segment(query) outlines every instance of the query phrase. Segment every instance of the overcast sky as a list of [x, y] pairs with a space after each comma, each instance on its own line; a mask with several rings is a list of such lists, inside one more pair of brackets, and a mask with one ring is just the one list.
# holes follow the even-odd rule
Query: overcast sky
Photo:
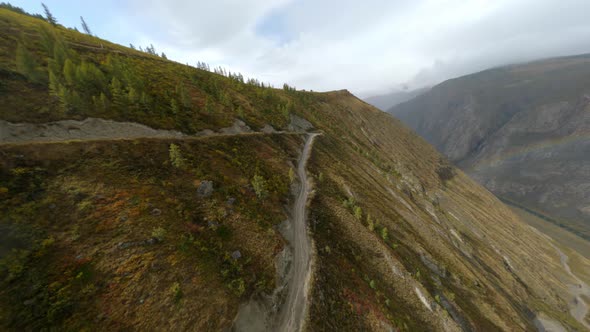
[[[286, 82], [300, 89], [323, 91], [345, 88], [362, 97], [386, 92], [406, 86], [411, 89], [440, 82], [446, 79], [499, 65], [555, 56], [590, 52], [590, 0], [365, 0], [361, 1], [329, 0], [115, 0], [90, 1], [44, 0], [62, 25], [80, 27], [79, 16], [84, 16], [93, 32], [103, 38], [125, 45], [154, 45], [157, 51], [164, 51], [169, 58], [193, 65], [202, 60], [213, 66], [219, 65], [279, 86]], [[40, 2], [28, 0], [9, 1], [33, 14], [42, 12]]]

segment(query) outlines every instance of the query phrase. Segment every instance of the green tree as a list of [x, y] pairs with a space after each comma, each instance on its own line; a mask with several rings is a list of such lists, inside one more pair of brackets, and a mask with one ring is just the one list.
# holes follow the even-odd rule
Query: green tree
[[66, 59], [63, 68], [63, 74], [66, 81], [68, 85], [73, 86], [77, 85], [76, 84], [76, 67], [70, 59]]
[[151, 99], [149, 96], [149, 95], [142, 91], [139, 101], [140, 107], [142, 111], [146, 112], [150, 110], [151, 100]]
[[89, 95], [97, 95], [105, 91], [106, 84], [107, 80], [105, 76], [101, 70], [93, 64], [85, 61], [83, 61], [80, 65], [76, 67], [76, 85], [78, 89], [84, 92]]
[[108, 100], [105, 94], [101, 92], [99, 96], [93, 96], [93, 103], [96, 111], [100, 113], [106, 113], [108, 109]]
[[191, 108], [192, 105], [190, 96], [189, 95], [184, 85], [185, 84], [179, 83], [176, 88], [176, 91], [179, 97], [181, 104], [184, 108]]
[[240, 106], [242, 105], [239, 105], [236, 112], [239, 118], [241, 118], [243, 120], [245, 119], [244, 115], [244, 111], [242, 107]]
[[125, 110], [126, 102], [127, 98], [123, 90], [123, 87], [120, 81], [116, 76], [111, 81], [109, 88], [111, 94], [112, 100], [112, 106], [116, 112], [122, 112]]
[[207, 97], [205, 103], [205, 112], [208, 114], [212, 114], [213, 112], [213, 108], [210, 101], [209, 97]]
[[83, 29], [86, 34], [91, 35], [92, 35], [92, 33], [90, 29], [82, 16], [80, 16], [81, 24]]
[[173, 97], [170, 102], [170, 106], [172, 113], [176, 115], [177, 114], [179, 113], [179, 106], [177, 101]]
[[53, 57], [49, 61], [49, 68], [55, 72], [53, 73], [62, 73], [64, 65], [66, 61], [69, 57], [67, 48], [62, 39], [56, 38], [53, 44]]
[[42, 23], [39, 27], [39, 32], [41, 36], [41, 42], [43, 47], [48, 55], [53, 55], [54, 51], [55, 36], [54, 34], [55, 32], [53, 28]]
[[64, 86], [60, 84], [59, 85], [58, 84], [59, 88], [57, 95], [58, 98], [60, 103], [60, 108], [63, 114], [64, 113], [68, 113], [72, 111], [73, 110], [72, 106], [72, 96], [69, 90]]
[[385, 226], [381, 231], [381, 236], [384, 241], [387, 241], [388, 239], [388, 230]]
[[371, 214], [367, 214], [367, 224], [370, 231], [374, 231], [375, 225], [373, 220], [370, 215]]
[[16, 63], [17, 71], [27, 78], [29, 80], [33, 82], [40, 82], [42, 77], [40, 72], [38, 68], [39, 67], [33, 55], [19, 42], [17, 45], [16, 56]]
[[357, 206], [354, 208], [354, 212], [355, 218], [357, 218], [359, 220], [363, 219], [362, 218], [362, 211], [361, 207]]
[[254, 189], [256, 195], [259, 199], [263, 199], [267, 197], [268, 195], [267, 185], [265, 180], [262, 176], [258, 175], [255, 175], [252, 180], [252, 185]]
[[128, 93], [128, 99], [130, 103], [135, 104], [139, 102], [140, 96], [137, 91], [137, 90], [132, 87], [130, 87]]
[[57, 20], [53, 15], [47, 6], [43, 3], [42, 2], [42, 6], [43, 8], [45, 13], [45, 17], [47, 21], [48, 22], [54, 26], [58, 25], [57, 24]]
[[169, 154], [170, 160], [173, 166], [177, 168], [182, 168], [186, 165], [186, 161], [182, 155], [181, 151], [179, 146], [175, 144], [170, 144], [169, 149]]
[[59, 96], [60, 87], [61, 85], [58, 77], [54, 73], [52, 70], [49, 70], [49, 89], [50, 95], [57, 97]]

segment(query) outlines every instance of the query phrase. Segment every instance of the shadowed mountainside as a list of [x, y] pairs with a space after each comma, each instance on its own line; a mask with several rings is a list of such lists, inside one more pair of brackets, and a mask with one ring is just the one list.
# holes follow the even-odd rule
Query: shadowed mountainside
[[590, 170], [588, 166], [590, 153], [590, 107], [590, 55], [581, 55], [547, 60], [493, 69], [444, 82], [418, 98], [390, 109], [389, 112], [413, 128], [454, 162], [497, 195], [552, 217], [568, 229], [590, 240]]

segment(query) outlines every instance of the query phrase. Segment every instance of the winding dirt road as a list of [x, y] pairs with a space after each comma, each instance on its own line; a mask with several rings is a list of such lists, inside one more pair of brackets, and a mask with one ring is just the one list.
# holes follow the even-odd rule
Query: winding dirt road
[[288, 289], [288, 293], [280, 313], [276, 327], [277, 331], [293, 332], [303, 330], [305, 326], [305, 322], [307, 314], [308, 295], [312, 271], [312, 246], [310, 237], [308, 233], [306, 219], [306, 208], [309, 192], [309, 185], [307, 180], [306, 165], [309, 158], [313, 143], [315, 138], [318, 134], [310, 134], [307, 139], [301, 156], [298, 164], [297, 173], [300, 180], [300, 186], [298, 195], [293, 210], [293, 223], [292, 227], [293, 233], [292, 243], [293, 251], [293, 258], [291, 270], [291, 277]]

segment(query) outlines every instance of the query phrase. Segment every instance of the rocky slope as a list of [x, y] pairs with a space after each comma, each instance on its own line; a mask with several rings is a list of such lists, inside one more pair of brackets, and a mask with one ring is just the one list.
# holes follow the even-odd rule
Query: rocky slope
[[589, 162], [590, 142], [588, 135], [590, 126], [590, 56], [582, 56], [560, 58], [494, 69], [444, 82], [418, 98], [393, 108], [388, 111], [398, 117], [434, 145], [454, 162], [493, 192], [526, 207], [549, 215], [569, 229], [586, 238], [590, 239], [590, 175]]
[[[318, 131], [306, 170], [312, 190], [306, 221], [311, 243], [312, 268], [306, 309], [297, 325], [312, 331], [495, 331], [529, 331], [545, 324], [583, 331], [585, 322], [570, 313], [572, 299], [579, 295], [568, 287], [589, 274], [572, 276], [564, 268], [551, 240], [529, 228], [494, 196], [447, 162], [435, 149], [395, 119], [344, 91], [317, 93], [272, 88], [181, 65], [48, 24], [40, 20], [0, 10], [2, 60], [1, 65], [0, 118], [10, 123], [7, 127], [53, 128], [55, 121], [82, 121], [89, 117], [106, 119], [111, 128], [139, 128], [151, 137], [104, 139], [69, 141], [0, 142], [0, 330], [178, 330], [215, 331], [231, 329], [242, 305], [253, 299], [273, 299], [273, 310], [280, 312], [290, 291], [279, 278], [292, 268], [287, 258], [293, 250], [283, 229], [299, 217], [292, 212], [297, 179], [295, 168], [306, 139], [299, 131]], [[38, 57], [34, 76], [15, 65], [15, 47], [22, 35], [30, 52]], [[222, 132], [238, 119], [257, 133], [195, 136], [203, 132]], [[50, 55], [42, 45], [43, 38], [61, 44]], [[150, 135], [168, 129], [184, 136]], [[92, 80], [81, 73], [94, 71], [91, 89], [80, 89]], [[71, 76], [71, 65], [81, 74]]]

